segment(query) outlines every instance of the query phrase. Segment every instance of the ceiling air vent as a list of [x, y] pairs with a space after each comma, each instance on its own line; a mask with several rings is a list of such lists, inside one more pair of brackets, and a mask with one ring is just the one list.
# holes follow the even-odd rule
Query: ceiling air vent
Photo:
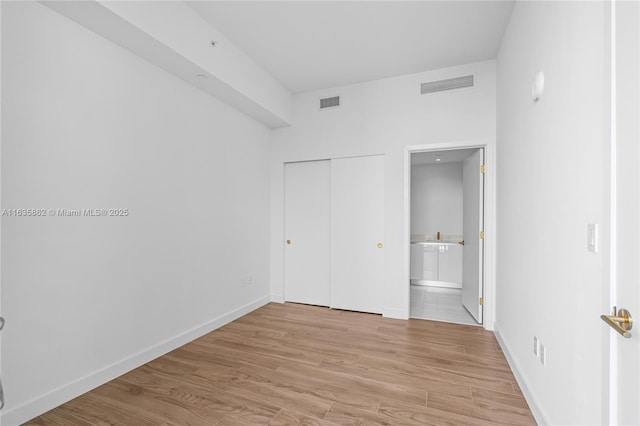
[[474, 86], [474, 75], [469, 75], [467, 76], [459, 77], [423, 83], [420, 86], [420, 94], [426, 94], [433, 93], [450, 90], [457, 89]]
[[320, 99], [320, 109], [324, 109], [337, 107], [340, 106], [340, 98], [339, 96], [335, 96], [333, 97], [332, 97]]

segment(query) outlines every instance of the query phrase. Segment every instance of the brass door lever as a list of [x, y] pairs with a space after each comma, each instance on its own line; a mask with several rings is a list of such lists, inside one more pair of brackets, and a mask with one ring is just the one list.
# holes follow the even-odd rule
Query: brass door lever
[[601, 315], [601, 319], [610, 326], [617, 332], [626, 338], [630, 338], [633, 335], [627, 330], [631, 330], [633, 325], [633, 320], [631, 314], [626, 309], [622, 309], [618, 310], [614, 305], [612, 312], [612, 315]]

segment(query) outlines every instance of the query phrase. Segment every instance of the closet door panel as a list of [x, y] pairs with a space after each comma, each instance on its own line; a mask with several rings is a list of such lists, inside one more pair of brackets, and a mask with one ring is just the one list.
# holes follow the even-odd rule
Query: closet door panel
[[331, 267], [330, 220], [331, 176], [329, 160], [285, 163], [285, 256], [285, 301], [325, 306], [330, 306], [330, 271]]
[[384, 156], [373, 156], [344, 158], [331, 160], [331, 307], [364, 312], [382, 313], [383, 306], [384, 257]]

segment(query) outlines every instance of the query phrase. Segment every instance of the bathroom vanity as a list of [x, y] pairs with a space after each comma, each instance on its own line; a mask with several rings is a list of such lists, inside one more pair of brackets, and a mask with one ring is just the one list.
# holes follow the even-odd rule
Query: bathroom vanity
[[434, 287], [457, 288], [462, 288], [462, 280], [463, 242], [461, 236], [443, 236], [445, 237], [437, 241], [436, 236], [431, 237], [427, 236], [412, 236], [411, 247], [411, 285], [425, 285]]

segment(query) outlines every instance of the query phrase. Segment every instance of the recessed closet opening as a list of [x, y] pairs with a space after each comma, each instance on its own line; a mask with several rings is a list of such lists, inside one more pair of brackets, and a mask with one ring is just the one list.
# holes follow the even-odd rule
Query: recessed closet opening
[[284, 210], [285, 286], [284, 301], [330, 307], [336, 309], [382, 314], [384, 306], [384, 155], [335, 158], [313, 161], [284, 163], [285, 191]]
[[474, 325], [483, 324], [484, 243], [484, 148], [470, 148], [422, 152], [412, 152], [410, 156], [410, 317]]

